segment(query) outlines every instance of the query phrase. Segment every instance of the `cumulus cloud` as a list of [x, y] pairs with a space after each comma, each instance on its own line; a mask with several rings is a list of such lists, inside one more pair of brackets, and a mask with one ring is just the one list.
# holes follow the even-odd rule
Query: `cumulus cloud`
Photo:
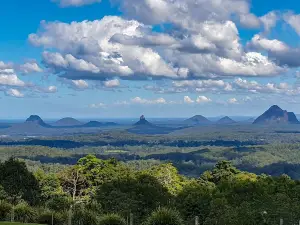
[[43, 69], [41, 68], [40, 67], [36, 62], [28, 62], [22, 65], [18, 66], [17, 70], [22, 73], [24, 74], [37, 73], [43, 72]]
[[[107, 16], [101, 20], [66, 23], [56, 22], [48, 23], [43, 21], [38, 32], [29, 36], [29, 41], [36, 46], [42, 46], [46, 49], [52, 49], [43, 53], [43, 64], [55, 73], [71, 80], [108, 80], [116, 78], [132, 80], [145, 79], [158, 79], [165, 78], [177, 80], [184, 79], [215, 78], [225, 76], [274, 76], [282, 72], [282, 68], [258, 52], [245, 52], [241, 43], [238, 30], [234, 22], [229, 20], [219, 21], [210, 19], [197, 22], [197, 30], [192, 30], [164, 33], [155, 33], [151, 27], [135, 20], [127, 20], [114, 16]], [[234, 0], [238, 5], [245, 1]], [[146, 4], [143, 0], [136, 4]], [[222, 4], [223, 9], [227, 3]], [[249, 13], [247, 8], [244, 13]], [[171, 0], [168, 4], [174, 4]], [[162, 4], [167, 3], [161, 0]]]
[[299, 95], [300, 93], [300, 88], [298, 87], [294, 87], [291, 85], [287, 83], [282, 82], [278, 84], [274, 83], [261, 84], [256, 81], [250, 81], [239, 78], [235, 80], [233, 85], [236, 90], [239, 91], [246, 91], [250, 93], [269, 93], [274, 94], [293, 95]]
[[179, 68], [174, 68], [161, 57], [156, 51], [151, 48], [136, 46], [129, 46], [110, 41], [115, 34], [121, 34], [139, 37], [143, 35], [143, 30], [151, 29], [136, 21], [131, 21], [125, 20], [119, 17], [107, 16], [101, 20], [91, 21], [75, 22], [68, 24], [56, 22], [52, 23], [47, 23], [43, 22], [41, 30], [38, 34], [31, 34], [29, 37], [30, 42], [37, 46], [43, 46], [46, 48], [54, 48], [62, 52], [44, 52], [43, 56], [43, 60], [46, 66], [51, 68], [58, 73], [64, 73], [64, 77], [71, 79], [80, 78], [99, 80], [117, 76], [127, 79], [147, 79], [147, 76], [176, 78], [180, 76], [186, 76], [186, 74], [180, 72]]
[[298, 59], [300, 56], [300, 48], [293, 48], [289, 46], [283, 42], [276, 39], [271, 40], [264, 37], [260, 35], [255, 35], [250, 42], [247, 43], [247, 46], [249, 49], [261, 51], [267, 51], [270, 58], [279, 65], [283, 67], [298, 67], [300, 66], [300, 62]]
[[201, 104], [202, 103], [206, 103], [211, 102], [213, 101], [209, 98], [205, 96], [198, 96], [196, 100], [197, 103]]
[[77, 7], [85, 5], [88, 5], [96, 3], [100, 3], [102, 1], [100, 0], [52, 0], [52, 2], [59, 3], [60, 6], [63, 7]]
[[171, 23], [182, 28], [192, 30], [197, 30], [199, 23], [209, 20], [217, 20], [222, 21], [230, 19], [233, 15], [248, 14], [249, 12], [249, 0], [225, 0], [221, 1], [217, 0], [204, 0], [200, 1], [182, 0], [112, 0], [121, 4], [121, 9], [127, 17], [133, 18], [148, 24]]
[[175, 81], [172, 83], [173, 87], [174, 88], [181, 89], [185, 88], [188, 90], [194, 90], [197, 92], [211, 92], [228, 91], [232, 91], [232, 87], [230, 83], [222, 80], [214, 80], [208, 79], [210, 80], [189, 80], [179, 81]]
[[273, 52], [288, 51], [289, 49], [289, 47], [284, 43], [276, 39], [271, 40], [264, 37], [258, 34], [257, 33], [247, 45], [248, 47], [249, 48], [257, 50], [264, 50]]
[[120, 81], [117, 79], [112, 79], [114, 80], [109, 80], [104, 82], [104, 86], [107, 88], [115, 88], [120, 86]]
[[192, 100], [189, 96], [184, 96], [184, 103], [191, 104], [195, 102], [196, 101]]
[[25, 82], [19, 79], [17, 75], [13, 69], [0, 69], [0, 86], [12, 86], [19, 87], [23, 87], [27, 84]]
[[167, 104], [167, 102], [164, 98], [160, 98], [152, 100], [146, 99], [140, 97], [136, 97], [131, 99], [131, 103], [138, 104]]
[[23, 98], [24, 96], [25, 95], [18, 90], [16, 89], [8, 89], [6, 92], [7, 95], [13, 97], [19, 98]]

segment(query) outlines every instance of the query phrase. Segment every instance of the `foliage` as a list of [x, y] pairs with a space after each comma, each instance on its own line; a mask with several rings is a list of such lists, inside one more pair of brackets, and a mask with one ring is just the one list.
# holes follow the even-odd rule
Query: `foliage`
[[53, 224], [58, 225], [65, 225], [67, 220], [67, 213], [65, 212], [52, 212], [49, 210], [43, 210], [39, 215], [37, 221], [39, 224], [43, 224], [52, 225], [52, 215], [53, 217]]
[[[214, 167], [196, 178], [189, 178], [179, 174], [176, 168], [171, 163], [148, 166], [141, 170], [112, 159], [99, 159], [91, 154], [79, 160], [75, 165], [66, 167], [57, 173], [47, 172], [41, 169], [35, 171], [34, 175], [28, 170], [24, 162], [12, 158], [0, 164], [1, 171], [0, 178], [0, 220], [8, 220], [13, 214], [16, 221], [52, 224], [52, 213], [55, 224], [62, 225], [66, 224], [68, 220], [68, 211], [72, 209], [73, 225], [97, 224], [102, 214], [116, 213], [124, 218], [129, 218], [132, 214], [135, 224], [151, 223], [149, 215], [160, 217], [170, 221], [180, 221], [180, 216], [185, 224], [194, 224], [197, 215], [200, 225], [222, 224], [227, 225], [278, 224], [281, 218], [288, 225], [298, 223], [300, 216], [300, 181], [291, 179], [287, 174], [276, 177], [262, 174], [258, 175], [243, 171], [226, 160], [218, 162]], [[11, 213], [13, 207], [15, 213]]]
[[54, 196], [46, 202], [46, 205], [50, 210], [58, 212], [61, 211], [65, 211], [69, 210], [70, 206], [72, 205], [72, 201], [71, 197], [67, 196], [60, 195], [58, 196]]
[[165, 208], [159, 208], [159, 209], [153, 212], [148, 218], [145, 223], [145, 225], [182, 225], [184, 224], [183, 221], [178, 212], [171, 209]]
[[89, 210], [86, 209], [85, 206], [81, 205], [74, 208], [73, 212], [72, 221], [72, 225], [97, 225], [98, 223], [98, 217], [96, 212]]
[[10, 216], [13, 206], [9, 203], [5, 201], [1, 200], [3, 201], [0, 201], [0, 220], [2, 221], [6, 220], [10, 218]]
[[102, 216], [99, 222], [99, 225], [125, 225], [127, 224], [124, 218], [123, 218], [117, 214], [105, 214], [107, 215]]
[[102, 184], [97, 191], [96, 198], [100, 205], [101, 203], [104, 213], [109, 213], [113, 212], [121, 214], [125, 217], [130, 215], [130, 213], [133, 213], [135, 217], [135, 220], [139, 221], [154, 210], [160, 206], [166, 205], [171, 200], [171, 196], [167, 189], [160, 184], [155, 177], [150, 176], [145, 174], [138, 174], [134, 177], [125, 177], [121, 179], [114, 180], [110, 182]]
[[37, 218], [37, 215], [36, 210], [31, 207], [25, 203], [21, 203], [16, 206], [15, 206], [13, 210], [14, 210], [14, 216], [15, 220], [19, 222], [26, 223], [35, 222]]
[[15, 204], [21, 199], [25, 199], [28, 203], [33, 204], [39, 200], [40, 192], [39, 186], [38, 182], [32, 173], [28, 171], [24, 162], [19, 161], [11, 158], [0, 165], [0, 183], [9, 197], [11, 202]]
[[183, 176], [179, 175], [178, 170], [173, 165], [169, 163], [170, 164], [162, 164], [154, 166], [149, 169], [145, 171], [145, 173], [156, 178], [161, 184], [164, 187], [172, 194], [175, 195], [181, 191], [182, 191], [183, 187], [185, 183], [185, 178], [184, 180]]

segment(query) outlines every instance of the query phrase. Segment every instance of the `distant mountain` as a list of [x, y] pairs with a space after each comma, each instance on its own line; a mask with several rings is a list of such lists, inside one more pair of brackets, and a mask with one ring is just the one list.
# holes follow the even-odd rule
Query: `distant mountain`
[[134, 124], [132, 128], [126, 130], [129, 131], [127, 132], [138, 134], [167, 134], [180, 129], [184, 129], [182, 128], [167, 127], [159, 126], [155, 125], [146, 120], [145, 116], [143, 115], [142, 115], [137, 123]]
[[140, 120], [136, 123], [133, 125], [138, 126], [145, 125], [149, 126], [153, 126], [153, 124], [152, 124], [148, 121], [146, 119], [144, 115], [143, 114], [140, 118]]
[[296, 116], [293, 112], [287, 112], [287, 111], [282, 109], [278, 106], [277, 105], [273, 105], [253, 122], [253, 124], [299, 124], [299, 122]]
[[110, 126], [114, 126], [119, 125], [113, 122], [106, 122], [104, 123], [96, 121], [91, 121], [87, 123], [80, 126], [81, 127], [91, 127], [89, 128], [96, 127], [101, 127]]
[[194, 125], [207, 125], [213, 123], [205, 117], [201, 115], [196, 115], [184, 121], [185, 124]]
[[48, 124], [47, 124], [37, 115], [31, 115], [30, 117], [26, 119], [25, 124], [33, 123], [38, 125], [42, 127], [50, 128], [52, 126]]
[[227, 116], [226, 116], [222, 118], [216, 122], [216, 124], [221, 125], [227, 125], [236, 123], [237, 122], [233, 120]]
[[83, 123], [75, 119], [70, 117], [66, 117], [66, 118], [61, 119], [57, 121], [53, 124], [53, 126], [60, 127], [68, 127], [81, 126]]

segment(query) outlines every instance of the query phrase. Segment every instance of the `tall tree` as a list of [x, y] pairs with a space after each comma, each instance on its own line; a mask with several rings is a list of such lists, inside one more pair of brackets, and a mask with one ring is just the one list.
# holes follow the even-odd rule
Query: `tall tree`
[[10, 198], [10, 200], [13, 204], [17, 204], [19, 200], [23, 199], [24, 200], [31, 204], [35, 204], [38, 202], [40, 195], [40, 190], [38, 182], [34, 175], [30, 172], [28, 170], [24, 162], [11, 158], [0, 165], [0, 183], [3, 187], [5, 192], [7, 193]]

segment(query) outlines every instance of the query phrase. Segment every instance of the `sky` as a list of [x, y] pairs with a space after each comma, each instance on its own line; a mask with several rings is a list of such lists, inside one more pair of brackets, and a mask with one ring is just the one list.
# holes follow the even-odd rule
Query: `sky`
[[147, 117], [173, 118], [186, 118], [197, 114], [210, 117], [223, 115], [240, 116], [257, 116], [275, 103], [284, 109], [300, 114], [300, 5], [294, 0], [277, 1], [265, 0], [98, 0], [33, 0], [29, 1], [10, 0], [1, 2], [0, 35], [0, 100], [1, 104], [0, 119], [18, 119], [25, 118], [32, 114], [37, 114], [44, 118], [74, 117], [79, 118], [135, 118], [143, 114]]

